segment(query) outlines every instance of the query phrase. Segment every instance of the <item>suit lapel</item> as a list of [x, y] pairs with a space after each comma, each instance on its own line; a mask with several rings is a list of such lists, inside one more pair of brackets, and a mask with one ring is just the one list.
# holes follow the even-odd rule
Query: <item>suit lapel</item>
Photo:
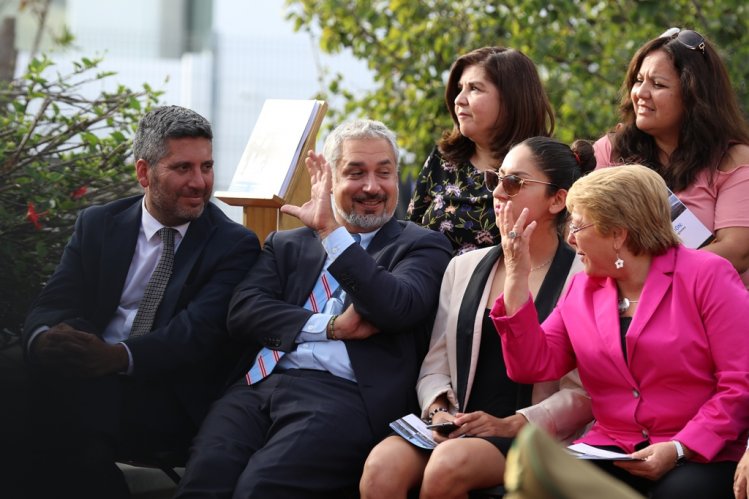
[[634, 316], [627, 334], [627, 350], [630, 357], [635, 355], [638, 339], [645, 326], [652, 318], [667, 292], [671, 289], [676, 261], [676, 250], [672, 249], [664, 255], [653, 258], [648, 276], [639, 299], [637, 310]]
[[297, 257], [297, 261], [292, 263], [299, 269], [308, 269], [299, 273], [299, 282], [291, 288], [289, 295], [289, 301], [303, 306], [306, 302], [316, 283], [319, 276], [322, 271], [327, 255], [321, 242], [313, 230], [308, 230], [304, 238]]
[[109, 316], [119, 303], [135, 249], [141, 225], [141, 203], [142, 197], [138, 197], [132, 206], [114, 216], [111, 217], [111, 223], [106, 224], [99, 271], [100, 278], [98, 288], [102, 313]]
[[366, 251], [376, 259], [378, 252], [389, 245], [391, 241], [399, 236], [403, 229], [395, 218], [391, 218], [380, 230], [375, 236], [368, 246]]
[[208, 219], [209, 206], [206, 206], [202, 215], [197, 219], [190, 223], [188, 229], [175, 254], [172, 276], [165, 291], [155, 319], [155, 324], [161, 325], [174, 316], [181, 293], [199, 257], [208, 243], [215, 228]]
[[620, 325], [617, 307], [618, 293], [615, 282], [610, 277], [591, 282], [590, 285], [595, 287], [592, 298], [596, 324], [600, 342], [610, 361], [630, 383], [635, 383], [625, 360], [621, 345]]

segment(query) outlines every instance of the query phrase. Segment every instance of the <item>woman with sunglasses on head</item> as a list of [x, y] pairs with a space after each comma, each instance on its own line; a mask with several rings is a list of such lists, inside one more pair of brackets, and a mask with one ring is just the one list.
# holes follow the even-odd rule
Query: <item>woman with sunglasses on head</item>
[[740, 109], [723, 62], [711, 44], [695, 31], [672, 28], [659, 37], [646, 43], [636, 53], [631, 61], [623, 84], [620, 110], [622, 121], [613, 132], [597, 141], [595, 145], [598, 167], [627, 163], [640, 163], [658, 172], [677, 196], [716, 237], [704, 248], [728, 259], [742, 276], [745, 286], [749, 287], [749, 127]]
[[445, 133], [427, 159], [417, 179], [414, 192], [408, 208], [408, 219], [426, 227], [443, 232], [450, 240], [457, 254], [495, 244], [498, 237], [490, 194], [483, 187], [483, 171], [496, 170], [512, 145], [532, 136], [550, 136], [554, 128], [554, 118], [552, 109], [533, 62], [518, 50], [500, 47], [484, 47], [459, 57], [451, 68], [445, 92], [445, 102], [454, 124], [453, 129]]
[[596, 421], [580, 440], [587, 444], [630, 454], [634, 461], [595, 462], [606, 471], [651, 498], [727, 499], [732, 497], [731, 481], [737, 461], [744, 451], [749, 420], [749, 344], [746, 340], [746, 325], [749, 321], [749, 297], [737, 272], [728, 261], [709, 252], [693, 250], [681, 245], [671, 224], [669, 194], [663, 179], [654, 171], [638, 164], [597, 170], [575, 182], [565, 200], [571, 219], [568, 241], [581, 257], [585, 270], [574, 277], [552, 313], [544, 320], [528, 300], [533, 288], [533, 241], [542, 225], [534, 221], [536, 214], [525, 208], [518, 217], [514, 201], [501, 207], [497, 217], [507, 269], [503, 291], [490, 314], [500, 336], [508, 375], [522, 383], [554, 378], [576, 367], [589, 395]]
[[[421, 487], [421, 497], [462, 497], [471, 490], [501, 485], [507, 452], [516, 433], [530, 420], [561, 439], [570, 437], [592, 419], [587, 396], [573, 371], [563, 378], [561, 391], [556, 381], [531, 385], [520, 385], [507, 378], [498, 336], [487, 314], [504, 285], [507, 272], [501, 246], [492, 246], [457, 256], [450, 263], [443, 279], [439, 304], [428, 352], [421, 368], [417, 390], [423, 418], [436, 424], [451, 422], [458, 426], [447, 435], [433, 432], [434, 439], [439, 443], [433, 451], [420, 450], [397, 435], [388, 437], [370, 452], [360, 484], [361, 498], [405, 498], [409, 490]], [[530, 243], [532, 255], [531, 287], [538, 313], [543, 317], [552, 310], [568, 279], [581, 267], [571, 248], [564, 243], [563, 233], [567, 220], [565, 201], [567, 191], [580, 174], [580, 167], [595, 164], [591, 148], [576, 154], [567, 146], [547, 137], [534, 137], [524, 141], [508, 152], [500, 170], [486, 170], [486, 186], [491, 188], [495, 210], [512, 199], [517, 207], [527, 207], [538, 222], [538, 229]]]

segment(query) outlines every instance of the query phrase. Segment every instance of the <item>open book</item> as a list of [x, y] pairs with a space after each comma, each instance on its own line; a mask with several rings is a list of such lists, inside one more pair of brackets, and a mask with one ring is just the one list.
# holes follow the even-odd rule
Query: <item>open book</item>
[[312, 100], [266, 99], [235, 172], [228, 190], [217, 192], [216, 197], [227, 202], [232, 199], [251, 198], [272, 199], [276, 196], [286, 199], [291, 180], [298, 164], [303, 161], [308, 149], [313, 149], [316, 136], [327, 108], [325, 101]]
[[671, 217], [673, 228], [685, 246], [690, 248], [697, 249], [709, 243], [713, 238], [713, 234], [697, 218], [679, 199], [674, 193], [669, 191], [670, 195], [669, 200], [671, 207]]

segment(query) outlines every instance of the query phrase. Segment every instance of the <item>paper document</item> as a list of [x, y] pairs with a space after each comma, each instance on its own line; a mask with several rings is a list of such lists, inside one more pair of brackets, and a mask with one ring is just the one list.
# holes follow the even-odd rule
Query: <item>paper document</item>
[[713, 235], [679, 199], [675, 194], [670, 192], [669, 200], [671, 208], [671, 219], [674, 230], [681, 240], [684, 245], [689, 248], [697, 249], [707, 244], [713, 239]]
[[630, 454], [608, 451], [583, 443], [579, 443], [568, 446], [567, 448], [573, 456], [579, 459], [592, 460], [636, 460]]
[[409, 414], [395, 421], [391, 422], [389, 426], [399, 435], [414, 445], [421, 448], [430, 450], [435, 448], [437, 444], [432, 438], [432, 430], [426, 429], [426, 423], [417, 416], [413, 414]]

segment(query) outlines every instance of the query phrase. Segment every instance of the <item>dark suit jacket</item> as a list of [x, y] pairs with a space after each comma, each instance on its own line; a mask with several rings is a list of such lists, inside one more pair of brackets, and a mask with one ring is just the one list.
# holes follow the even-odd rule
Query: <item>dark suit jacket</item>
[[[217, 206], [209, 203], [200, 217], [192, 222], [175, 255], [173, 274], [155, 318], [152, 333], [125, 341], [132, 354], [134, 376], [146, 379], [157, 378], [174, 384], [176, 392], [193, 418], [199, 422], [207, 411], [210, 401], [217, 396], [228, 376], [227, 366], [234, 366], [237, 360], [236, 345], [232, 348], [225, 326], [227, 307], [234, 287], [250, 269], [260, 252], [258, 239], [253, 233], [228, 219]], [[89, 208], [83, 211], [76, 222], [74, 234], [65, 249], [60, 264], [38, 298], [27, 319], [24, 330], [24, 343], [26, 347], [31, 334], [41, 326], [52, 326], [62, 322], [86, 324], [90, 333], [101, 334], [116, 311], [135, 249], [141, 223], [141, 195]]]
[[[442, 275], [451, 257], [452, 249], [444, 235], [407, 222], [392, 219], [381, 228], [366, 250], [356, 244], [348, 247], [328, 269], [347, 293], [347, 299], [363, 317], [378, 327], [380, 332], [365, 340], [345, 342], [361, 394], [368, 411], [373, 433], [381, 437], [387, 430], [389, 422], [414, 409], [416, 379], [436, 308]], [[295, 339], [312, 313], [303, 306], [321, 272], [326, 256], [323, 246], [313, 231], [307, 228], [271, 233], [253, 270], [237, 288], [229, 307], [228, 328], [231, 336], [249, 345], [247, 360], [242, 368], [245, 373], [254, 359], [254, 355], [262, 346], [287, 352], [296, 348]]]

